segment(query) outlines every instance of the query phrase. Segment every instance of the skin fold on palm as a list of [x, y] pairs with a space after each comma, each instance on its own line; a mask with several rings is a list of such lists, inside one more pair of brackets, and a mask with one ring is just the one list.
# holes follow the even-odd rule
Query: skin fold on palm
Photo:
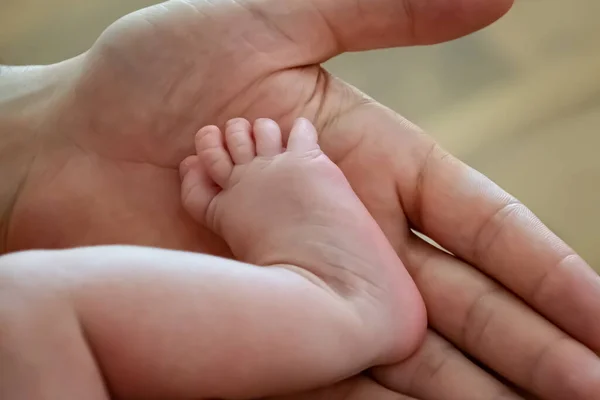
[[[511, 383], [545, 399], [591, 400], [600, 397], [600, 364], [594, 352], [600, 349], [600, 284], [590, 268], [519, 203], [482, 176], [448, 155], [417, 127], [326, 72], [319, 64], [340, 52], [406, 45], [429, 44], [456, 38], [488, 25], [509, 9], [512, 0], [346, 1], [337, 0], [287, 1], [180, 1], [167, 2], [126, 16], [108, 28], [88, 52], [69, 61], [33, 72], [50, 87], [39, 91], [41, 108], [33, 101], [28, 112], [38, 114], [28, 132], [43, 129], [44, 135], [29, 135], [36, 143], [18, 183], [19, 191], [13, 202], [3, 251], [123, 243], [231, 255], [222, 241], [190, 220], [180, 206], [178, 164], [193, 151], [193, 136], [202, 125], [221, 124], [233, 117], [271, 117], [287, 131], [296, 117], [304, 116], [316, 123], [323, 151], [339, 166], [411, 272], [427, 304], [431, 329], [421, 350], [401, 365], [382, 368], [334, 386], [293, 398], [388, 399], [406, 398], [459, 400], [513, 398], [509, 388], [464, 356], [462, 351]], [[448, 249], [454, 256], [437, 250], [414, 235], [411, 229], [425, 233]]]

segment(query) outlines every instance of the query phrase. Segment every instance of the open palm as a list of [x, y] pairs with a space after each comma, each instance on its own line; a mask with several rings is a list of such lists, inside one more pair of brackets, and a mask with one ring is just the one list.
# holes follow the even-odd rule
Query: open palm
[[[458, 37], [490, 23], [510, 7], [511, 0], [352, 1], [348, 0], [174, 0], [128, 15], [109, 27], [88, 53], [51, 68], [58, 83], [45, 136], [14, 208], [8, 240], [8, 250], [116, 243], [127, 243], [230, 255], [222, 241], [190, 220], [180, 207], [178, 164], [193, 151], [193, 136], [202, 125], [223, 123], [231, 117], [271, 117], [287, 128], [297, 116], [306, 116], [318, 125], [322, 149], [338, 164], [397, 250], [419, 286], [428, 307], [431, 330], [423, 346], [410, 360], [296, 398], [399, 400], [404, 395], [424, 400], [483, 399], [512, 398], [507, 387], [462, 354], [458, 348], [517, 386], [546, 399], [592, 399], [600, 397], [600, 383], [596, 377], [600, 364], [591, 349], [600, 351], [600, 319], [584, 328], [579, 318], [600, 316], [600, 289], [591, 271], [571, 250], [542, 226], [525, 208], [486, 179], [448, 155], [406, 120], [329, 75], [319, 64], [340, 52], [395, 46], [433, 43]], [[413, 235], [411, 228], [429, 235], [457, 256], [441, 252]]]

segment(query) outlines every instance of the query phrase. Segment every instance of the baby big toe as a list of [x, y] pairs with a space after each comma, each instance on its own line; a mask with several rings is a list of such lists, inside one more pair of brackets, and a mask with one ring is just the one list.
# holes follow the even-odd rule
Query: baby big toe
[[183, 161], [180, 165], [180, 176], [182, 181], [181, 188], [181, 201], [184, 208], [197, 223], [205, 224], [206, 214], [208, 207], [212, 200], [220, 191], [213, 179], [211, 179], [198, 156], [190, 156]]
[[208, 126], [203, 128], [197, 133], [195, 142], [198, 156], [200, 158], [208, 176], [222, 188], [226, 187], [228, 181], [233, 170], [233, 164], [229, 154], [226, 149], [222, 134], [218, 127], [214, 126]]

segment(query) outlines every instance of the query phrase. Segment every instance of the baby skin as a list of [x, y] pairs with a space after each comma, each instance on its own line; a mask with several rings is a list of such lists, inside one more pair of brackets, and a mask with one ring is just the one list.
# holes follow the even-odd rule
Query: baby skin
[[262, 314], [253, 321], [261, 325], [256, 334], [270, 344], [263, 354], [269, 354], [269, 365], [261, 365], [259, 361], [248, 361], [255, 373], [253, 382], [270, 382], [264, 387], [275, 387], [285, 381], [286, 388], [297, 379], [299, 387], [310, 381], [321, 379], [332, 381], [351, 375], [374, 365], [399, 361], [409, 356], [416, 346], [425, 328], [425, 313], [421, 299], [412, 280], [377, 224], [356, 195], [340, 169], [319, 148], [317, 131], [307, 119], [297, 119], [284, 148], [281, 129], [273, 120], [260, 119], [252, 126], [245, 119], [234, 119], [227, 123], [224, 134], [215, 126], [204, 127], [196, 137], [197, 154], [182, 162], [182, 203], [192, 217], [224, 239], [237, 259], [257, 267], [265, 274], [291, 276], [285, 284], [266, 288], [259, 303], [247, 303], [246, 307]]
[[319, 148], [317, 131], [307, 119], [296, 120], [284, 147], [282, 131], [274, 121], [262, 119], [252, 125], [244, 119], [229, 120], [223, 132], [215, 126], [204, 127], [196, 136], [196, 154], [184, 160], [180, 165], [182, 206], [196, 221], [222, 236], [239, 262], [193, 253], [131, 247], [100, 247], [51, 252], [28, 252], [0, 258], [0, 366], [0, 397], [14, 399], [164, 399], [249, 399], [290, 393], [325, 386], [375, 366], [404, 360], [418, 347], [426, 325], [425, 308], [414, 283], [373, 218], [355, 194], [342, 172]]

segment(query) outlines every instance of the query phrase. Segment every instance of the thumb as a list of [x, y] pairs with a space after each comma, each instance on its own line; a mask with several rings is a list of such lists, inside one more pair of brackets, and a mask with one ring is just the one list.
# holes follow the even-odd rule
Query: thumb
[[439, 43], [467, 35], [489, 25], [507, 12], [511, 7], [514, 0], [285, 0], [248, 0], [243, 2], [270, 25], [296, 44], [305, 55], [309, 52], [313, 62], [320, 62], [346, 51], [357, 51], [381, 48]]

